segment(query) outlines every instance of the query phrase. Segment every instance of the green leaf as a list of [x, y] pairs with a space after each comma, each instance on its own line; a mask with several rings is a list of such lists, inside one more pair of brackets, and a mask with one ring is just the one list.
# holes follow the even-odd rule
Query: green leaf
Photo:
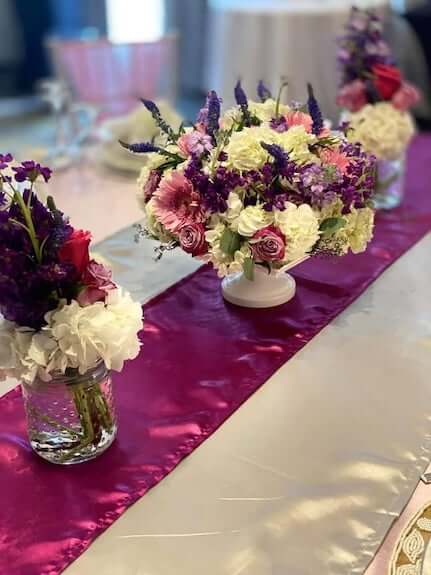
[[331, 235], [346, 225], [346, 221], [343, 217], [329, 217], [322, 221], [319, 229], [326, 235]]
[[236, 251], [240, 249], [241, 241], [240, 235], [233, 231], [228, 228], [226, 228], [223, 233], [220, 240], [220, 247], [223, 252], [228, 255], [233, 256]]
[[250, 281], [254, 281], [254, 266], [252, 258], [248, 258], [244, 260], [243, 267], [244, 276]]

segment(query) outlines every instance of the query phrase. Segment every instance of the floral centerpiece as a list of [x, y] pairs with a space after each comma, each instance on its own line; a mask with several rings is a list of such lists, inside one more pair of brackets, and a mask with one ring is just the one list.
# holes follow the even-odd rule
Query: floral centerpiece
[[244, 306], [263, 307], [288, 301], [293, 294], [292, 280], [285, 274], [278, 273], [310, 256], [321, 254], [342, 255], [350, 251], [356, 253], [364, 251], [372, 235], [374, 214], [371, 200], [375, 183], [375, 162], [373, 157], [363, 151], [360, 145], [347, 142], [342, 133], [331, 133], [325, 125], [316, 99], [310, 86], [307, 106], [282, 104], [280, 99], [283, 85], [276, 100], [261, 82], [258, 87], [259, 101], [249, 101], [239, 82], [235, 88], [236, 106], [222, 114], [220, 100], [212, 90], [194, 125], [175, 132], [164, 121], [154, 103], [145, 100], [144, 104], [154, 115], [165, 134], [165, 146], [150, 143], [121, 143], [134, 153], [146, 153], [147, 160], [139, 178], [139, 201], [146, 215], [146, 228], [140, 232], [161, 242], [160, 253], [178, 246], [191, 255], [213, 265], [224, 279], [223, 292], [226, 299]]
[[115, 436], [116, 426], [112, 400], [110, 370], [121, 370], [125, 361], [138, 355], [140, 345], [137, 333], [142, 327], [141, 305], [132, 301], [131, 296], [113, 282], [110, 270], [89, 256], [90, 232], [74, 229], [49, 196], [45, 204], [36, 195], [35, 184], [39, 178], [48, 181], [52, 171], [31, 161], [13, 167], [13, 156], [0, 154], [0, 311], [4, 319], [0, 321], [0, 379], [9, 376], [22, 381], [31, 445], [43, 458], [59, 463], [70, 463], [93, 457], [109, 446]]
[[361, 143], [365, 150], [375, 155], [379, 161], [378, 166], [378, 186], [375, 200], [377, 207], [388, 208], [394, 207], [400, 203], [402, 196], [402, 175], [405, 151], [415, 131], [413, 120], [408, 110], [420, 100], [420, 94], [416, 88], [404, 80], [399, 69], [395, 64], [389, 47], [383, 37], [381, 21], [375, 13], [352, 8], [345, 34], [339, 39], [338, 60], [341, 76], [341, 81], [336, 103], [348, 111], [343, 118], [349, 122], [351, 130], [348, 137], [352, 141]]

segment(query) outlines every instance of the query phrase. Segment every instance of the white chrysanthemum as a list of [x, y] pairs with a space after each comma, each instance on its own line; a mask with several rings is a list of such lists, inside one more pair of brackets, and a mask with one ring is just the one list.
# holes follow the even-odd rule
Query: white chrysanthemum
[[276, 132], [265, 126], [254, 127], [245, 128], [232, 134], [228, 144], [224, 150], [227, 155], [226, 166], [241, 171], [246, 171], [255, 169], [259, 169], [264, 165], [268, 158], [268, 153], [261, 145], [262, 142], [269, 143], [274, 143]]
[[291, 203], [287, 203], [284, 211], [275, 210], [274, 215], [274, 220], [276, 225], [280, 228], [286, 239], [286, 249], [285, 262], [291, 262], [304, 257], [311, 250], [319, 238], [319, 221], [312, 209], [308, 204], [304, 204], [297, 206]]
[[124, 361], [136, 357], [139, 351], [140, 344], [136, 334], [142, 327], [142, 312], [140, 304], [132, 300], [130, 294], [119, 289], [109, 291], [105, 302], [98, 302], [82, 308], [75, 300], [64, 306], [47, 314], [48, 326], [44, 330], [57, 341], [59, 350], [56, 354], [56, 367], [63, 371], [68, 367], [77, 368], [80, 373], [84, 373], [102, 359], [108, 369], [121, 371]]
[[307, 132], [303, 126], [297, 125], [282, 133], [276, 133], [276, 137], [272, 140], [279, 145], [289, 153], [289, 159], [300, 163], [311, 162], [318, 162], [319, 158], [309, 150], [309, 146], [317, 142], [317, 137], [313, 134]]
[[375, 155], [378, 159], [385, 160], [394, 160], [399, 158], [405, 150], [415, 132], [415, 128], [414, 123], [410, 114], [396, 109], [390, 102], [380, 102], [375, 104], [366, 106], [359, 111], [351, 114], [347, 118], [350, 123], [351, 130], [347, 138], [353, 142], [360, 142], [366, 151]]
[[251, 237], [259, 230], [265, 227], [271, 223], [272, 218], [271, 214], [267, 212], [260, 206], [248, 206], [240, 212], [238, 219], [230, 226], [242, 236], [247, 237]]

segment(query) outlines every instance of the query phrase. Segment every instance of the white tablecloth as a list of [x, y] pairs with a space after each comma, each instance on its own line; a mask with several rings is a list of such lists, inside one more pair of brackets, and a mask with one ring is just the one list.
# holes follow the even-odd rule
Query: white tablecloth
[[[278, 371], [223, 426], [175, 470], [128, 511], [64, 572], [68, 575], [92, 575], [98, 571], [108, 575], [362, 575], [395, 517], [401, 512], [429, 460], [431, 403], [430, 361], [431, 305], [429, 295], [431, 234], [395, 263], [351, 306]], [[166, 262], [153, 263], [151, 242], [133, 246], [131, 230], [126, 230], [103, 243], [99, 250], [112, 261], [117, 278], [144, 301], [195, 269], [197, 264], [181, 252], [168, 253]]]
[[[342, 33], [352, 2], [344, 0], [212, 0], [210, 4], [208, 49], [207, 54], [205, 88], [216, 90], [228, 106], [234, 104], [233, 87], [240, 77], [249, 96], [255, 96], [257, 82], [262, 79], [276, 92], [282, 76], [288, 78], [287, 100], [306, 100], [306, 82], [312, 82], [325, 116], [336, 122], [339, 112], [335, 104], [338, 81], [336, 58], [336, 37]], [[428, 97], [427, 75], [425, 62], [419, 45], [407, 23], [394, 16], [395, 20], [389, 31], [389, 39], [400, 59], [403, 70], [409, 79], [417, 83]], [[365, 0], [354, 4], [375, 8], [383, 15], [387, 9], [389, 0]]]

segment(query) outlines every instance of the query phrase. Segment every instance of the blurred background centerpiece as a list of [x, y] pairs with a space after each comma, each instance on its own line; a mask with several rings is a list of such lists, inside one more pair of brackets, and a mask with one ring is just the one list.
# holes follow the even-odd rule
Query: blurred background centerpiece
[[[263, 79], [274, 91], [282, 76], [289, 81], [285, 101], [300, 100], [308, 80], [312, 79], [326, 117], [336, 123], [340, 114], [336, 104], [337, 83], [336, 38], [342, 31], [352, 5], [350, 0], [144, 0], [39, 0], [33, 3], [22, 0], [0, 0], [0, 32], [2, 39], [0, 58], [0, 148], [12, 151], [20, 160], [26, 153], [43, 156], [59, 169], [83, 158], [83, 144], [102, 140], [102, 150], [97, 156], [103, 163], [131, 172], [136, 171], [119, 147], [114, 149], [112, 144], [118, 137], [125, 138], [124, 130], [134, 129], [134, 137], [154, 137], [154, 128], [149, 117], [135, 111], [140, 97], [161, 101], [169, 115], [175, 115], [174, 122], [195, 117], [208, 90], [215, 89], [226, 107], [232, 105], [231, 88], [240, 76], [245, 89], [252, 93], [258, 81]], [[427, 128], [430, 117], [430, 97], [431, 39], [427, 33], [431, 16], [431, 0], [358, 0], [355, 4], [363, 8], [372, 8], [384, 17], [386, 35], [405, 78], [419, 87], [424, 97], [413, 112], [421, 126]]]

